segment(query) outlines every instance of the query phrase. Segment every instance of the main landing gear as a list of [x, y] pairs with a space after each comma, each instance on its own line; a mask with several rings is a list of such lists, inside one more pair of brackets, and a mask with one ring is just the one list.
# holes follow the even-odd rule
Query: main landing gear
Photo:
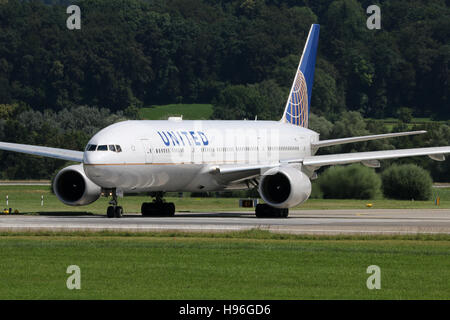
[[107, 211], [107, 217], [110, 218], [121, 218], [123, 214], [123, 209], [122, 207], [117, 205], [118, 204], [117, 197], [116, 189], [113, 189], [111, 193], [112, 197], [112, 200], [109, 202], [110, 206], [108, 206]]
[[143, 203], [141, 207], [141, 212], [143, 216], [150, 217], [169, 217], [174, 216], [175, 212], [175, 207], [174, 203], [168, 203], [163, 200], [163, 192], [155, 192], [150, 195], [156, 198], [151, 202], [147, 203]]
[[255, 213], [257, 218], [287, 218], [289, 213], [289, 209], [287, 208], [276, 208], [271, 206], [267, 204], [257, 204], [256, 208], [255, 209]]

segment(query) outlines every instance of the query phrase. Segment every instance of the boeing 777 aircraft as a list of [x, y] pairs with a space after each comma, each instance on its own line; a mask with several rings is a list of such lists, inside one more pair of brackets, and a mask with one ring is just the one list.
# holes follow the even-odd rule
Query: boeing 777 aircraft
[[165, 121], [124, 121], [106, 127], [91, 138], [83, 152], [63, 149], [0, 142], [0, 149], [79, 162], [61, 170], [54, 179], [53, 188], [56, 195], [65, 204], [74, 206], [87, 205], [95, 201], [102, 195], [112, 198], [107, 209], [107, 217], [122, 217], [123, 209], [118, 204], [118, 196], [134, 193], [149, 193], [155, 200], [142, 204], [142, 216], [174, 216], [175, 206], [162, 200], [164, 192], [199, 191], [216, 191], [257, 187], [264, 204], [257, 204], [256, 217], [287, 217], [288, 209], [307, 201], [311, 192], [311, 180], [317, 176], [315, 171], [322, 166], [339, 165], [358, 162], [370, 167], [380, 167], [379, 160], [403, 157], [426, 155], [435, 160], [441, 161], [445, 160], [444, 154], [450, 153], [450, 146], [438, 147], [322, 155], [315, 155], [319, 148], [348, 143], [425, 133], [425, 131], [406, 132], [327, 140], [319, 140], [319, 134], [308, 129], [308, 120], [319, 35], [319, 24], [311, 26], [281, 121], [224, 121], [218, 120], [196, 121], [186, 121], [174, 116]]

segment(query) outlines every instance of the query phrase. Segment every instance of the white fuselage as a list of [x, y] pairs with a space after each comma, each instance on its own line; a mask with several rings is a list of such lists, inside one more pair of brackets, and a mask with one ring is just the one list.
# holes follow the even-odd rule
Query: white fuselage
[[[124, 121], [107, 127], [96, 134], [89, 142], [83, 158], [84, 171], [93, 182], [104, 188], [116, 188], [126, 193], [161, 191], [216, 191], [231, 188], [240, 188], [245, 187], [244, 181], [239, 181], [239, 174], [215, 175], [211, 173], [216, 166], [225, 167], [242, 166], [255, 164], [273, 164], [292, 159], [297, 159], [311, 155], [311, 143], [319, 141], [319, 135], [315, 132], [301, 127], [274, 121], [221, 121], [217, 120], [191, 121], [175, 119], [163, 121]], [[94, 151], [87, 151], [90, 145], [97, 146]], [[114, 146], [115, 151], [111, 151], [109, 146]], [[118, 145], [121, 151], [117, 153]], [[106, 151], [104, 146], [108, 146]]]

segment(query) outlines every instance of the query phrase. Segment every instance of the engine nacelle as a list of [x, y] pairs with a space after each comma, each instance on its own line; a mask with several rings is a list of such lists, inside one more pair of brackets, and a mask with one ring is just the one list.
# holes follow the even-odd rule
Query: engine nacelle
[[101, 194], [101, 188], [89, 179], [86, 175], [81, 164], [79, 165], [72, 165], [61, 170], [56, 176], [53, 182], [53, 188], [54, 192], [60, 201], [67, 205], [76, 206], [87, 205], [97, 200]]
[[311, 183], [309, 178], [301, 170], [291, 167], [280, 167], [271, 169], [265, 173], [262, 177], [259, 184], [259, 192], [263, 200], [270, 205], [277, 208], [289, 208], [297, 205], [307, 200], [311, 193]]

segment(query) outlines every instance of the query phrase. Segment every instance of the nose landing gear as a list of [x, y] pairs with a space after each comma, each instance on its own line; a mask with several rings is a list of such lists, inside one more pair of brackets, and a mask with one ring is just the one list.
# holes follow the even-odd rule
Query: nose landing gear
[[114, 188], [111, 193], [112, 197], [112, 199], [113, 200], [109, 201], [110, 206], [108, 206], [107, 211], [107, 217], [110, 218], [121, 218], [123, 214], [123, 208], [120, 206], [118, 206], [117, 196], [116, 189]]

